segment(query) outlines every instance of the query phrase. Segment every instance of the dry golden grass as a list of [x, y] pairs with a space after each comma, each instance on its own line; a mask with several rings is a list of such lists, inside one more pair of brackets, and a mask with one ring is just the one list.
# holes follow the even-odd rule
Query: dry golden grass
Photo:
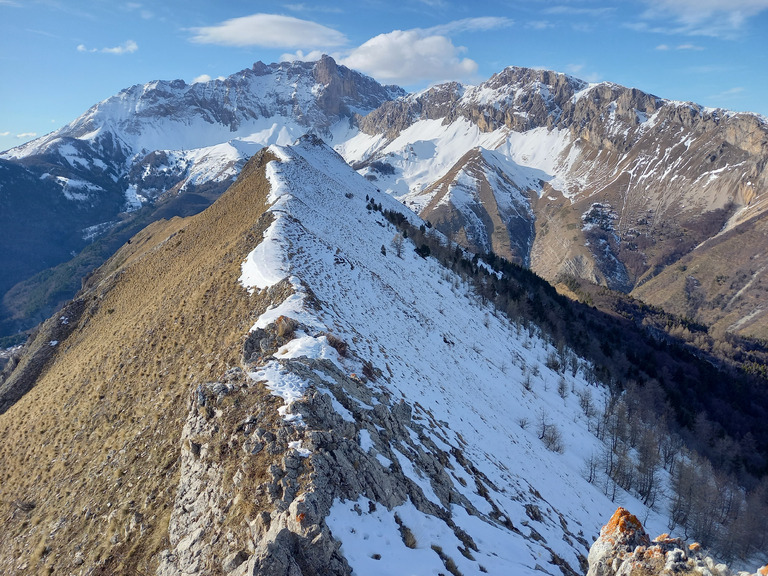
[[711, 326], [713, 334], [721, 334], [728, 331], [763, 339], [768, 338], [768, 314], [762, 309], [768, 295], [768, 272], [758, 255], [765, 249], [765, 239], [768, 234], [768, 222], [763, 218], [756, 218], [709, 241], [633, 291], [632, 295], [648, 303], [663, 307], [667, 311], [692, 318]]
[[[76, 573], [80, 566], [99, 566], [101, 573], [154, 573], [153, 557], [168, 545], [168, 523], [178, 480], [181, 428], [186, 417], [190, 392], [197, 384], [219, 378], [229, 367], [238, 365], [242, 343], [254, 320], [268, 306], [265, 295], [250, 295], [238, 283], [241, 261], [260, 239], [268, 184], [262, 173], [268, 157], [248, 163], [239, 180], [209, 209], [194, 217], [155, 223], [140, 233], [89, 279], [87, 289], [88, 308], [74, 333], [58, 345], [55, 358], [30, 392], [0, 418], [0, 515], [4, 535], [0, 540], [0, 574]], [[13, 502], [35, 503], [31, 510], [22, 509]]]

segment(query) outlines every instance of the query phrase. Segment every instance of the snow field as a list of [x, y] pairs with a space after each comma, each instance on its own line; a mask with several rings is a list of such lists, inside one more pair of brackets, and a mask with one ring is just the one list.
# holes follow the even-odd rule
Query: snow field
[[[575, 567], [584, 547], [564, 541], [560, 514], [572, 533], [591, 541], [620, 502], [611, 502], [582, 476], [585, 462], [601, 445], [588, 430], [575, 393], [589, 388], [599, 405], [604, 393], [586, 382], [581, 373], [560, 375], [546, 367], [545, 360], [555, 349], [535, 333], [529, 334], [482, 304], [467, 285], [451, 277], [435, 260], [418, 256], [408, 242], [400, 259], [390, 249], [383, 255], [397, 231], [379, 212], [366, 210], [366, 194], [387, 209], [402, 211], [402, 206], [361, 177], [324, 145], [305, 140], [292, 148], [272, 148], [284, 160], [270, 165], [275, 235], [243, 265], [259, 269], [243, 282], [253, 290], [288, 274], [308, 284], [322, 305], [312, 325], [327, 328], [348, 343], [358, 357], [369, 361], [386, 375], [368, 386], [379, 387], [414, 406], [412, 443], [424, 450], [418, 431], [441, 447], [458, 449], [470, 467], [453, 457], [446, 471], [455, 480], [454, 487], [476, 508], [475, 515], [454, 504], [451, 511], [454, 520], [478, 545], [475, 562], [462, 556], [448, 533], [427, 531], [421, 540], [425, 548], [405, 549], [393, 521], [396, 511], [406, 522], [404, 509], [368, 511], [368, 503], [360, 503], [360, 514], [351, 511], [355, 503], [337, 502], [327, 522], [357, 574], [393, 573], [386, 563], [371, 556], [388, 551], [407, 560], [410, 573], [427, 574], [446, 569], [432, 545], [440, 546], [465, 574], [480, 573], [480, 566], [492, 573], [532, 574], [551, 559], [547, 546]], [[348, 373], [362, 373], [362, 363], [338, 356], [319, 336], [304, 334], [277, 353], [285, 357], [307, 356], [331, 358]], [[275, 361], [255, 375], [286, 400], [283, 412], [306, 388], [277, 369]], [[429, 499], [439, 503], [426, 474], [411, 463], [408, 444], [391, 445], [401, 467]], [[537, 424], [541, 420], [559, 427], [565, 445], [563, 454], [548, 451], [538, 439]], [[308, 322], [299, 296], [258, 319], [257, 326], [265, 326], [280, 313]], [[506, 520], [527, 535], [529, 523], [548, 543], [523, 537], [503, 526]], [[525, 505], [535, 503], [541, 509], [542, 521], [532, 522]], [[363, 449], [374, 449], [369, 431], [359, 432]], [[559, 378], [567, 379], [565, 399], [557, 391]], [[278, 263], [281, 271], [269, 277], [271, 263]], [[639, 512], [641, 505], [632, 499], [625, 503]], [[494, 508], [502, 513], [502, 518], [493, 518]], [[429, 517], [424, 523], [445, 523]], [[530, 378], [530, 391], [521, 383]]]

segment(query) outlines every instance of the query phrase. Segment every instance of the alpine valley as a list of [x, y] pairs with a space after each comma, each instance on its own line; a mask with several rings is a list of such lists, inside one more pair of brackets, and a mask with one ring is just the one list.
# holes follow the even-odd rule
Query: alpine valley
[[[272, 576], [426, 574], [692, 574], [727, 576], [736, 573], [712, 555], [749, 570], [767, 562], [768, 442], [764, 339], [768, 334], [765, 254], [768, 130], [766, 118], [672, 101], [608, 83], [591, 85], [561, 73], [509, 67], [476, 87], [449, 82], [416, 94], [380, 84], [325, 57], [314, 63], [257, 64], [228, 78], [190, 85], [177, 81], [134, 86], [98, 104], [63, 129], [0, 155], [2, 335], [31, 334], [0, 373], [0, 574]], [[652, 544], [638, 518], [649, 531], [696, 538], [691, 547], [665, 534]]]

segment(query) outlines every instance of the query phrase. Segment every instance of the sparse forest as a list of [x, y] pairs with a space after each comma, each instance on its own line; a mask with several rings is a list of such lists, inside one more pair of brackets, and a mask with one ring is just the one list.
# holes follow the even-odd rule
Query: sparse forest
[[[575, 301], [559, 294], [552, 285], [532, 272], [492, 254], [472, 255], [430, 232], [429, 223], [416, 228], [401, 215], [369, 201], [368, 210], [379, 211], [401, 231], [392, 241], [393, 252], [398, 255], [405, 249], [403, 239], [409, 237], [420, 257], [432, 256], [473, 285], [479, 297], [494, 304], [512, 320], [525, 327], [539, 326], [560, 352], [547, 360], [547, 366], [562, 372], [576, 368], [572, 351], [592, 362], [590, 378], [608, 387], [609, 401], [602, 407], [586, 392], [578, 400], [593, 432], [605, 444], [602, 453], [593, 454], [585, 466], [585, 476], [614, 500], [621, 489], [637, 496], [644, 504], [667, 514], [671, 520], [670, 530], [677, 530], [729, 559], [746, 558], [763, 550], [768, 541], [764, 519], [768, 514], [768, 398], [765, 364], [768, 352], [762, 342], [723, 334], [718, 339], [707, 332], [707, 328], [599, 287], [586, 290], [573, 280], [569, 285], [585, 302]], [[533, 424], [548, 450], [562, 451], [558, 430], [541, 415], [535, 423], [519, 423], [523, 427]], [[661, 509], [662, 503], [670, 502], [668, 511]], [[604, 304], [604, 310], [594, 306], [595, 301]]]

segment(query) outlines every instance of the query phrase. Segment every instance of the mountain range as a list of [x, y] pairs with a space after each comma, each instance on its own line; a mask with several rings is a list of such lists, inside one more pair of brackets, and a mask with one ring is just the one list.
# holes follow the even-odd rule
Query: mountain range
[[553, 283], [573, 277], [612, 288], [709, 327], [718, 334], [729, 332], [760, 338], [766, 337], [762, 252], [768, 128], [765, 117], [672, 101], [610, 83], [590, 84], [569, 76], [547, 71], [510, 67], [474, 87], [451, 82], [411, 95], [339, 65], [327, 56], [315, 63], [257, 64], [225, 79], [190, 85], [178, 80], [134, 86], [100, 103], [64, 128], [0, 155], [1, 223], [9, 232], [2, 241], [3, 294], [0, 336], [27, 330], [76, 292], [84, 276], [142, 227], [155, 219], [195, 213], [207, 206], [233, 181], [248, 157], [267, 144], [287, 144], [308, 131], [323, 137], [360, 173], [425, 218], [448, 237], [475, 251], [494, 253], [530, 268]]
[[[765, 385], [678, 342], [649, 322], [639, 328], [631, 314], [646, 304], [621, 299], [621, 313], [605, 313], [586, 303], [588, 279], [628, 291], [662, 280], [667, 270], [696, 255], [702, 244], [652, 274], [633, 276], [620, 248], [627, 242], [618, 184], [585, 196], [599, 174], [608, 182], [620, 170], [602, 159], [619, 157], [620, 132], [594, 117], [599, 94], [616, 92], [614, 125], [629, 121], [628, 107], [646, 98], [646, 113], [633, 109], [635, 147], [675, 132], [656, 127], [686, 105], [548, 72], [509, 68], [479, 87], [446, 84], [414, 96], [380, 85], [325, 58], [315, 64], [258, 65], [227, 80], [205, 84], [159, 83], [132, 88], [98, 105], [66, 129], [3, 155], [5, 169], [30, 185], [31, 220], [78, 224], [83, 252], [11, 288], [5, 300], [39, 290], [36, 314], [43, 315], [63, 277], [76, 278], [81, 289], [41, 323], [0, 374], [0, 509], [5, 537], [0, 540], [0, 572], [7, 574], [305, 575], [316, 574], [585, 574], [600, 528], [620, 503], [636, 513], [651, 532], [686, 531], [740, 563], [764, 562], [768, 438], [762, 426], [768, 413]], [[709, 243], [749, 223], [744, 212], [760, 206], [758, 194], [742, 206], [705, 205], [728, 220]], [[764, 125], [763, 118], [689, 108], [693, 126], [706, 116], [724, 126]], [[684, 236], [660, 237], [640, 247], [650, 260]], [[736, 173], [736, 168], [696, 176], [709, 192]], [[560, 292], [532, 272], [547, 262]], [[651, 193], [665, 180], [633, 175]], [[759, 278], [739, 294], [757, 296]], [[740, 328], [760, 326], [758, 312]], [[219, 105], [197, 106], [210, 93]], [[261, 95], [248, 100], [238, 85]]]

